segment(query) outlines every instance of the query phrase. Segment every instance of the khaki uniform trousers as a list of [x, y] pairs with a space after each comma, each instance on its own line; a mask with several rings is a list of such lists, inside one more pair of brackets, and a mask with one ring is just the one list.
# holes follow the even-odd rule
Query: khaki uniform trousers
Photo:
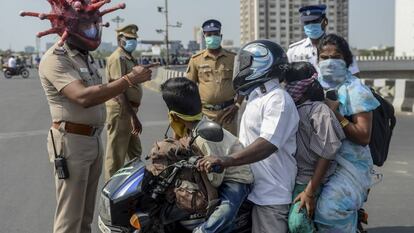
[[142, 151], [141, 143], [139, 138], [131, 134], [132, 130], [131, 117], [117, 102], [111, 100], [106, 103], [107, 109], [107, 142], [105, 164], [105, 179], [107, 180], [117, 172], [124, 165], [127, 155], [129, 160], [136, 158], [140, 158]]
[[[63, 129], [63, 123], [59, 130], [52, 128], [57, 153], [66, 158], [69, 172], [69, 178], [64, 180], [58, 179], [55, 173], [55, 179], [57, 203], [55, 215], [53, 233], [91, 233], [91, 225], [93, 218], [97, 191], [99, 179], [102, 171], [103, 148], [100, 136], [101, 129], [93, 136], [88, 136], [66, 133]], [[50, 161], [53, 164], [55, 157], [51, 137], [49, 132], [47, 147]]]
[[237, 132], [238, 128], [238, 115], [237, 113], [233, 120], [233, 121], [229, 123], [225, 123], [220, 119], [218, 119], [218, 116], [225, 110], [214, 111], [203, 108], [202, 113], [206, 116], [211, 120], [216, 122], [222, 126], [225, 129], [231, 133], [236, 136], [239, 134]]

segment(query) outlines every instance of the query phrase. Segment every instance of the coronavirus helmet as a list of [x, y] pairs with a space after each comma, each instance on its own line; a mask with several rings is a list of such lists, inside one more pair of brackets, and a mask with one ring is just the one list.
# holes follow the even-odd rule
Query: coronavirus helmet
[[238, 53], [235, 59], [233, 79], [233, 85], [234, 89], [238, 94], [246, 96], [257, 87], [272, 79], [278, 79], [283, 82], [285, 73], [288, 67], [288, 61], [287, 56], [283, 49], [277, 44], [268, 40], [255, 40], [243, 46]]
[[100, 8], [112, 0], [48, 0], [53, 10], [49, 13], [21, 12], [20, 16], [28, 16], [37, 17], [42, 20], [46, 19], [51, 22], [52, 28], [37, 34], [38, 38], [51, 34], [58, 34], [61, 38], [58, 43], [60, 47], [67, 41], [78, 48], [83, 50], [92, 51], [98, 48], [101, 42], [102, 26], [109, 27], [109, 23], [103, 24], [102, 21], [102, 16], [116, 10], [125, 8], [125, 4], [121, 3], [114, 7], [101, 11]]

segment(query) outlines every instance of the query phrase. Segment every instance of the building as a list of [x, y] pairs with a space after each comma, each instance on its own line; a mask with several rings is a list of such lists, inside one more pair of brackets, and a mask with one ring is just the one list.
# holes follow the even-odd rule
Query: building
[[28, 54], [33, 54], [35, 51], [35, 47], [31, 46], [27, 46], [24, 48], [24, 52]]
[[395, 43], [395, 56], [414, 56], [414, 45], [413, 41], [414, 35], [414, 5], [412, 0], [396, 0], [395, 3]]
[[346, 38], [348, 37], [348, 0], [240, 0], [241, 44], [257, 39], [268, 39], [276, 41], [285, 48], [290, 44], [305, 38], [302, 25], [298, 11], [299, 8], [306, 5], [327, 4], [327, 16], [329, 21], [328, 32], [332, 33], [336, 33]]

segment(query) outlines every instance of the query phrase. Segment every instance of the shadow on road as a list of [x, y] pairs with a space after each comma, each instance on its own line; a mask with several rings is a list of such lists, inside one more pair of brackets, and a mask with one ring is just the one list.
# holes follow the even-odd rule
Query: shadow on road
[[382, 227], [372, 228], [368, 229], [368, 233], [413, 233], [414, 231], [414, 226], [408, 226], [404, 227], [402, 226], [393, 226], [391, 227]]

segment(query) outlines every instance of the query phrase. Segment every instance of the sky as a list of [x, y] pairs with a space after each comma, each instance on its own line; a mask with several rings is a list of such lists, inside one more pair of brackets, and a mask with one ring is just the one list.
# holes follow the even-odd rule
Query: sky
[[[178, 21], [184, 25], [180, 28], [172, 28], [169, 35], [171, 40], [182, 40], [186, 48], [188, 40], [193, 40], [193, 27], [201, 25], [206, 19], [215, 18], [221, 21], [223, 25], [222, 30], [225, 39], [233, 40], [237, 46], [240, 42], [240, 25], [239, 20], [240, 0], [168, 0], [169, 8], [169, 19], [172, 25]], [[352, 47], [361, 48], [368, 48], [381, 45], [394, 46], [394, 0], [349, 0], [349, 42]], [[45, 0], [14, 0], [1, 5], [0, 12], [0, 49], [23, 50], [26, 45], [35, 46], [35, 37], [36, 33], [50, 28], [50, 24], [47, 20], [41, 21], [35, 18], [18, 16], [20, 11], [50, 12], [49, 3]], [[134, 23], [138, 25], [141, 39], [148, 40], [163, 40], [163, 35], [156, 33], [156, 29], [164, 28], [165, 19], [163, 15], [157, 11], [157, 6], [164, 6], [164, 0], [112, 0], [111, 6], [121, 1], [127, 3], [127, 8], [104, 16], [104, 21], [112, 23], [110, 28], [104, 28], [103, 41], [115, 43], [115, 24], [109, 21], [118, 15], [126, 20], [123, 24]], [[47, 42], [53, 42], [58, 38], [52, 34], [41, 39], [42, 51]]]

